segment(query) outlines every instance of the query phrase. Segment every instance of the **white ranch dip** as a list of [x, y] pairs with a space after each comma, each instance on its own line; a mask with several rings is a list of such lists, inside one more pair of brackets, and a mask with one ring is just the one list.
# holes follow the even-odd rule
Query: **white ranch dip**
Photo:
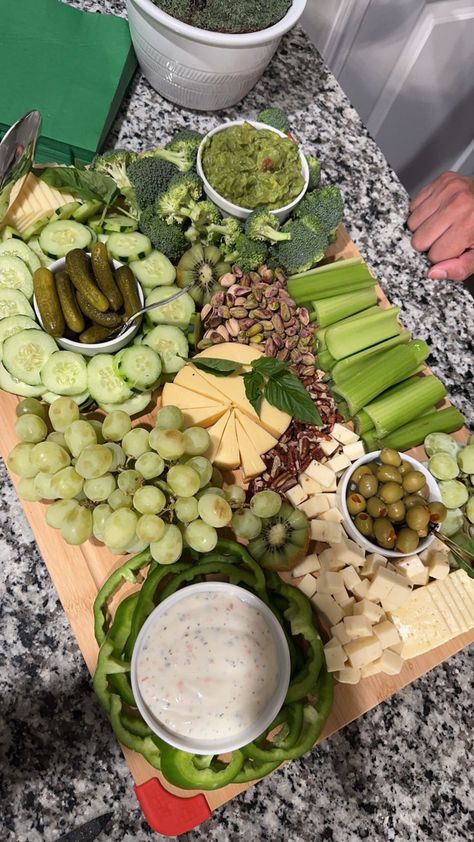
[[266, 707], [277, 689], [278, 677], [278, 659], [275, 641], [265, 616], [258, 608], [239, 598], [222, 591], [195, 592], [170, 607], [157, 620], [146, 635], [138, 654], [136, 673], [140, 694], [153, 717], [176, 735], [213, 740], [233, 737], [252, 725]]

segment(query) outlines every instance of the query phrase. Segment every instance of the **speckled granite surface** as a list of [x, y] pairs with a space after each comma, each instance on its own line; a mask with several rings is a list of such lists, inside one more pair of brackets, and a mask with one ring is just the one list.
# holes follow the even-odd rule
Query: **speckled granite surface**
[[[216, 812], [208, 823], [180, 838], [193, 842], [233, 842], [242, 838], [252, 842], [354, 842], [363, 838], [375, 842], [455, 842], [474, 838], [472, 771], [473, 743], [472, 689], [473, 651], [460, 653], [310, 752]], [[0, 469], [0, 558], [2, 564], [0, 614], [0, 839], [4, 842], [53, 842], [68, 830], [110, 809], [114, 819], [99, 839], [114, 842], [141, 842], [155, 837], [140, 814], [126, 764], [92, 694], [87, 671], [3, 465]], [[460, 285], [426, 281], [424, 260], [413, 253], [404, 226], [407, 196], [338, 86], [302, 33], [297, 31], [285, 38], [280, 50], [258, 86], [238, 108], [210, 116], [179, 111], [159, 97], [138, 74], [115, 127], [111, 142], [137, 149], [166, 140], [177, 127], [188, 125], [210, 128], [224, 118], [254, 113], [270, 101], [286, 107], [307, 148], [319, 156], [327, 179], [341, 184], [346, 199], [348, 227], [393, 302], [400, 303], [405, 324], [432, 345], [431, 366], [444, 378], [454, 403], [473, 421], [472, 347], [469, 343], [474, 321], [474, 301]], [[71, 4], [89, 9], [123, 13], [123, 2], [97, 3], [77, 0]]]

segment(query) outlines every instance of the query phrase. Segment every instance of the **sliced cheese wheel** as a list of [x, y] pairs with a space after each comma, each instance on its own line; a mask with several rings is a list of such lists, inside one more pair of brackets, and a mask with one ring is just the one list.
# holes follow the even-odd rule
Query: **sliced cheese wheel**
[[32, 224], [42, 218], [52, 215], [55, 209], [69, 202], [74, 201], [74, 197], [68, 193], [63, 193], [56, 189], [48, 186], [44, 181], [29, 173], [20, 186], [11, 203], [3, 223], [13, 226], [21, 233]]
[[236, 408], [235, 412], [237, 421], [239, 422], [249, 436], [257, 452], [261, 455], [274, 447], [278, 442], [278, 440], [252, 419], [240, 410]]
[[459, 600], [457, 592], [449, 577], [442, 581], [443, 586], [443, 592], [446, 600], [455, 614], [460, 627], [460, 631], [463, 632], [467, 631], [470, 627], [470, 619], [463, 600]]
[[245, 479], [249, 479], [258, 475], [265, 470], [265, 464], [253, 444], [248, 434], [238, 419], [236, 423], [237, 438], [242, 468]]
[[436, 581], [431, 583], [430, 588], [431, 597], [435, 603], [446, 622], [453, 636], [456, 636], [463, 631], [463, 624], [460, 618], [459, 613], [453, 606], [450, 599], [446, 596], [445, 589], [438, 586], [441, 584]]
[[208, 431], [211, 441], [210, 449], [206, 455], [209, 460], [213, 462], [215, 461], [224, 433], [231, 414], [232, 410], [226, 410], [216, 423], [209, 427]]
[[240, 463], [240, 457], [239, 448], [237, 440], [235, 416], [233, 411], [231, 411], [221, 440], [215, 457], [214, 464], [218, 467], [225, 469], [234, 469], [239, 467]]
[[222, 402], [218, 402], [213, 400], [208, 397], [198, 394], [173, 383], [166, 383], [163, 389], [162, 398], [163, 405], [176, 405], [184, 411], [192, 408], [213, 406], [218, 407], [223, 406]]
[[179, 371], [174, 379], [174, 383], [197, 393], [204, 395], [220, 402], [225, 402], [230, 406], [230, 400], [226, 399], [224, 392], [212, 386], [193, 365], [187, 364]]
[[226, 411], [225, 405], [219, 406], [214, 405], [210, 406], [189, 408], [182, 409], [185, 427], [194, 426], [204, 427], [207, 428], [216, 423]]
[[474, 583], [470, 588], [470, 583], [473, 582], [462, 569], [450, 574], [448, 577], [456, 591], [459, 601], [463, 603], [466, 609], [467, 614], [470, 619], [470, 627], [474, 627]]
[[208, 348], [198, 354], [197, 357], [204, 357], [229, 360], [236, 362], [240, 362], [248, 365], [256, 359], [264, 355], [262, 351], [255, 346], [245, 345], [237, 343], [232, 343], [222, 343]]
[[439, 610], [432, 597], [429, 585], [412, 590], [409, 598], [401, 608], [388, 612], [388, 617], [397, 628], [403, 643], [401, 654], [404, 659], [410, 659], [426, 652], [450, 640], [453, 636], [445, 619]]

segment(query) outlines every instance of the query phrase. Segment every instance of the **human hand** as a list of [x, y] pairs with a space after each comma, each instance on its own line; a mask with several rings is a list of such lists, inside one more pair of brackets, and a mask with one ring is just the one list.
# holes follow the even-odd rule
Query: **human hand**
[[407, 221], [408, 228], [413, 232], [412, 245], [418, 251], [428, 253], [429, 260], [434, 264], [427, 276], [435, 280], [448, 279], [462, 281], [474, 273], [474, 180], [449, 171], [443, 173], [419, 192], [410, 205], [410, 215]]

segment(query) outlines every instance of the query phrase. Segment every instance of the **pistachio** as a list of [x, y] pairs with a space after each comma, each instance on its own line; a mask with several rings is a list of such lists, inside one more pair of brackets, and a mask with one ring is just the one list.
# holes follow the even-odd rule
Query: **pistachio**
[[246, 318], [240, 319], [239, 322], [239, 328], [244, 331], [248, 329], [254, 324], [255, 324], [255, 320], [251, 318], [247, 317]]
[[236, 318], [245, 318], [247, 315], [247, 310], [242, 306], [235, 306], [230, 308], [230, 315]]
[[309, 313], [307, 309], [305, 308], [300, 308], [299, 311], [299, 316], [300, 322], [304, 325], [308, 325], [310, 321]]
[[224, 291], [217, 291], [212, 297], [211, 302], [213, 306], [213, 307], [217, 307], [225, 303], [225, 295]]
[[273, 331], [273, 324], [271, 320], [263, 319], [260, 322], [264, 331]]
[[279, 302], [277, 301], [271, 301], [270, 303], [269, 301], [268, 308], [269, 310], [275, 312], [279, 310], [280, 306]]
[[263, 338], [261, 334], [259, 334], [249, 338], [250, 343], [254, 344], [258, 344], [262, 342], [263, 340]]
[[234, 337], [238, 335], [240, 327], [239, 322], [238, 320], [234, 318], [230, 318], [227, 323], [227, 329], [230, 335]]
[[228, 319], [230, 316], [230, 310], [228, 306], [226, 305], [221, 305], [217, 310], [217, 315], [221, 317], [223, 319]]
[[219, 280], [220, 285], [226, 288], [230, 287], [234, 284], [236, 280], [236, 276], [234, 274], [230, 273], [224, 273]]
[[237, 296], [235, 299], [235, 306], [243, 306], [247, 308], [246, 306], [247, 302], [246, 298], [243, 296]]
[[250, 327], [246, 332], [246, 335], [250, 338], [262, 333], [263, 330], [261, 324], [256, 323]]
[[284, 322], [289, 322], [292, 317], [291, 312], [286, 302], [283, 301], [280, 306], [280, 310], [281, 318], [282, 318]]
[[213, 308], [212, 307], [210, 303], [207, 303], [202, 307], [200, 317], [201, 315], [201, 321], [205, 321], [206, 317], [210, 314]]
[[229, 334], [227, 329], [224, 325], [220, 325], [220, 326], [216, 328], [216, 332], [222, 337], [225, 342], [229, 342]]
[[282, 349], [278, 351], [276, 356], [278, 360], [282, 361], [286, 361], [288, 359], [289, 355], [289, 351], [285, 348]]
[[242, 270], [235, 264], [231, 267], [233, 275], [238, 278], [242, 278], [243, 274]]
[[254, 310], [252, 314], [254, 318], [263, 319], [270, 319], [272, 314], [270, 309], [266, 309], [258, 308]]
[[277, 314], [276, 312], [272, 318], [272, 322], [275, 329], [278, 333], [283, 334], [284, 334], [285, 331], [285, 327], [282, 319], [278, 313]]

